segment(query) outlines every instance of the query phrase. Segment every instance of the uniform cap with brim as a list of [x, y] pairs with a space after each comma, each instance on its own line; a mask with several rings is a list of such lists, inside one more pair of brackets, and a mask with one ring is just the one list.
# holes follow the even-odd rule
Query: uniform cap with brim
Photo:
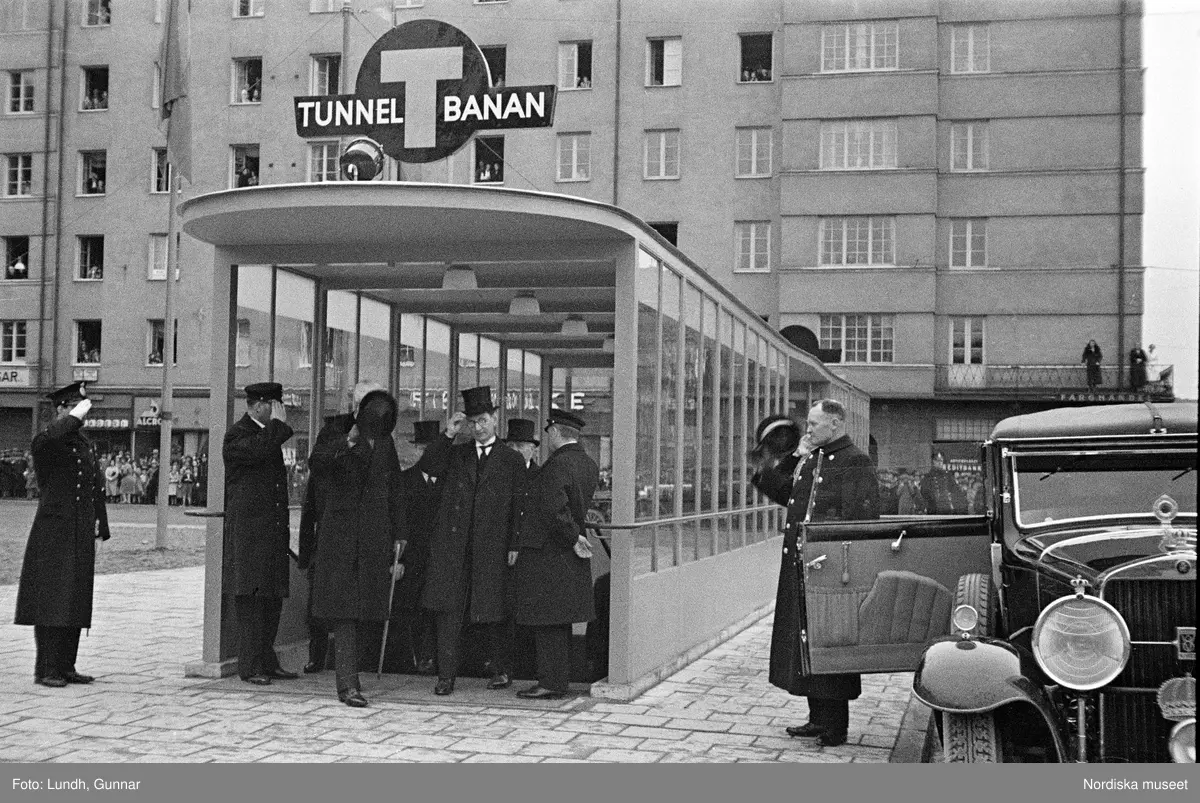
[[263, 382], [249, 385], [245, 387], [246, 398], [250, 401], [277, 401], [282, 402], [283, 398], [283, 388], [281, 384], [272, 382]]
[[559, 424], [578, 430], [582, 430], [586, 426], [586, 422], [578, 416], [566, 410], [558, 409], [550, 409], [547, 427]]
[[77, 381], [47, 394], [46, 398], [50, 400], [56, 407], [68, 404], [74, 401], [86, 398], [87, 394], [83, 381]]

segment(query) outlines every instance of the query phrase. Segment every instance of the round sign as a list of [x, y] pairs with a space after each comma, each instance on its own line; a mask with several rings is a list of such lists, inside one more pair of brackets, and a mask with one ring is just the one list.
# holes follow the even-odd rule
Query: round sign
[[[486, 93], [491, 83], [487, 62], [477, 45], [461, 30], [445, 22], [423, 19], [410, 21], [392, 29], [377, 40], [364, 57], [357, 77], [356, 94], [364, 98], [397, 98], [396, 107], [404, 110], [404, 126], [382, 125], [370, 130], [368, 136], [380, 143], [385, 153], [403, 163], [424, 163], [441, 160], [458, 151], [471, 137], [478, 126], [470, 121], [443, 122], [444, 97], [464, 97]], [[433, 79], [437, 88], [427, 93], [424, 84]], [[429, 146], [413, 147], [414, 142], [429, 142]], [[397, 56], [394, 51], [412, 51]], [[442, 78], [447, 73], [460, 77]], [[456, 62], [461, 52], [461, 66]]]

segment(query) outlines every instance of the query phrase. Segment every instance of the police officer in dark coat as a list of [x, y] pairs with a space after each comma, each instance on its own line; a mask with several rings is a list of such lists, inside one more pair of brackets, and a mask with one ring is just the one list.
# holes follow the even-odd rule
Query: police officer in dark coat
[[222, 453], [226, 471], [223, 565], [223, 592], [234, 596], [239, 638], [239, 676], [254, 685], [269, 685], [272, 679], [295, 679], [297, 674], [281, 668], [274, 647], [284, 598], [289, 593], [289, 515], [288, 479], [281, 448], [294, 432], [287, 422], [280, 383], [258, 383], [246, 386], [247, 413], [226, 432]]
[[[401, 559], [405, 570], [396, 587], [392, 615], [398, 615], [408, 637], [408, 660], [415, 660], [415, 668], [421, 674], [433, 674], [435, 670], [436, 633], [433, 613], [420, 606], [428, 570], [431, 537], [440, 507], [442, 484], [434, 477], [423, 472], [418, 464], [401, 471], [400, 480], [401, 491], [407, 505], [406, 547]], [[434, 421], [415, 421], [413, 437], [410, 442], [421, 456], [429, 444], [442, 439], [440, 422]], [[390, 664], [385, 656], [385, 671]], [[405, 655], [398, 662], [404, 666]]]
[[398, 416], [398, 404], [388, 392], [379, 390], [367, 394], [358, 409], [353, 427], [340, 443], [322, 443], [313, 451], [311, 466], [330, 479], [316, 550], [312, 610], [314, 616], [333, 625], [336, 642], [336, 684], [339, 700], [354, 708], [368, 705], [359, 685], [356, 629], [360, 623], [387, 621], [394, 545], [404, 538], [404, 499], [400, 486], [400, 467], [392, 435]]
[[526, 470], [522, 457], [500, 443], [495, 432], [498, 421], [488, 385], [462, 391], [465, 409], [451, 417], [446, 436], [429, 445], [417, 466], [443, 484], [443, 495], [431, 544], [429, 568], [421, 604], [436, 613], [438, 681], [435, 687], [436, 695], [451, 695], [458, 669], [460, 641], [464, 622], [483, 626], [491, 677], [487, 688], [496, 689], [511, 686], [505, 652], [505, 591], [507, 567], [516, 555], [512, 552], [519, 512], [526, 485]]
[[324, 513], [324, 507], [331, 485], [329, 476], [312, 465], [312, 454], [328, 445], [340, 446], [354, 425], [356, 412], [367, 393], [383, 389], [380, 384], [368, 380], [355, 384], [349, 395], [350, 410], [346, 413], [327, 417], [317, 437], [317, 442], [308, 460], [310, 474], [301, 511], [299, 530], [299, 553], [297, 557], [298, 568], [307, 574], [309, 593], [306, 613], [309, 636], [309, 660], [302, 670], [308, 674], [324, 671], [328, 656], [329, 632], [326, 623], [314, 617], [312, 611], [315, 562], [319, 525]]
[[[808, 511], [815, 467], [821, 462], [821, 474], [812, 508], [812, 521], [825, 521], [877, 519], [879, 515], [878, 485], [870, 458], [853, 445], [845, 430], [845, 407], [837, 400], [827, 399], [817, 402], [808, 413], [806, 433], [792, 452], [785, 447], [798, 441], [798, 428], [784, 416], [773, 416], [760, 423], [757, 434], [759, 444], [751, 455], [757, 469], [751, 480], [768, 498], [788, 508], [771, 646], [769, 682], [793, 694], [807, 696], [810, 722], [787, 728], [789, 736], [815, 736], [824, 747], [846, 742], [849, 718], [849, 702], [862, 694], [859, 674], [804, 675], [801, 666], [800, 628], [820, 626], [804, 616], [803, 557], [797, 547], [801, 526]], [[777, 439], [790, 434], [781, 450]]]
[[545, 429], [551, 455], [531, 479], [516, 543], [517, 556], [514, 568], [515, 598], [514, 617], [517, 624], [533, 627], [538, 683], [516, 694], [527, 699], [558, 699], [568, 691], [570, 665], [569, 652], [572, 624], [594, 619], [591, 567], [591, 552], [586, 533], [586, 514], [599, 481], [599, 468], [577, 441], [585, 421], [566, 410], [552, 409]]
[[81, 629], [91, 627], [96, 537], [106, 541], [110, 536], [106, 512], [104, 482], [89, 439], [82, 434], [83, 420], [92, 406], [82, 383], [76, 382], [48, 395], [55, 408], [55, 419], [31, 442], [39, 493], [39, 503], [25, 552], [16, 600], [15, 625], [33, 625], [36, 645], [35, 683], [56, 688], [72, 683], [90, 683], [94, 678], [76, 671], [75, 665]]

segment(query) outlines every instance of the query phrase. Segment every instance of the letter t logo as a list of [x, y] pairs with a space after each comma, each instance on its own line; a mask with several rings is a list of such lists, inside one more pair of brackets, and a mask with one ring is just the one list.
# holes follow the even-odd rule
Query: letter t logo
[[380, 83], [404, 82], [405, 86], [404, 133], [404, 145], [406, 149], [431, 148], [436, 146], [436, 115], [437, 109], [436, 84], [438, 80], [463, 78], [463, 52], [461, 47], [398, 50], [385, 50], [380, 53]]

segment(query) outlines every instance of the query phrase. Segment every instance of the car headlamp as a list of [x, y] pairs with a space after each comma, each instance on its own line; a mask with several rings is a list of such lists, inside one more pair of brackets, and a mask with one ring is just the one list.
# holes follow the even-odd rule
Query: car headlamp
[[957, 606], [952, 614], [952, 625], [954, 630], [962, 633], [964, 636], [975, 628], [979, 621], [979, 613], [975, 608], [967, 604]]
[[1037, 663], [1054, 682], [1069, 688], [1082, 691], [1096, 689], [1109, 683], [1121, 673], [1129, 659], [1131, 643], [1128, 626], [1114, 607], [1100, 599], [1080, 594], [1060, 598], [1046, 607], [1036, 621], [1031, 643]]
[[1168, 747], [1173, 763], [1196, 763], [1195, 736], [1195, 719], [1191, 718], [1175, 725], [1171, 732]]

